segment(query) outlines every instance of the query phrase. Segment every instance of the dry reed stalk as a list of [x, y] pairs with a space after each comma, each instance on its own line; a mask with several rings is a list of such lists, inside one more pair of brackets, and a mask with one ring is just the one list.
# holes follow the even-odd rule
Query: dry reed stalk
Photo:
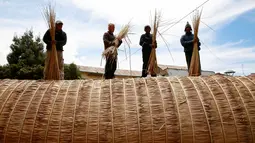
[[200, 76], [201, 74], [201, 66], [199, 53], [198, 48], [198, 33], [200, 21], [201, 16], [202, 12], [196, 11], [194, 15], [192, 20], [193, 24], [194, 32], [194, 42], [195, 40], [194, 44], [192, 57], [190, 65], [189, 74], [189, 76]]
[[115, 40], [114, 41], [115, 45], [113, 46], [108, 47], [102, 54], [103, 57], [107, 59], [108, 59], [113, 62], [113, 61], [117, 59], [118, 52], [117, 49], [118, 51], [119, 40], [117, 39], [124, 39], [128, 45], [129, 47], [129, 43], [130, 41], [128, 37], [128, 34], [130, 30], [130, 22], [124, 26], [120, 31], [118, 35], [117, 35]]
[[[57, 55], [56, 44], [52, 44], [52, 47], [50, 52], [50, 56], [47, 64], [45, 76], [46, 78], [46, 80], [59, 80], [60, 78], [59, 67]], [[44, 15], [44, 17], [50, 30], [51, 40], [54, 41], [55, 39], [55, 18], [56, 16], [55, 11], [51, 3], [49, 3], [45, 8], [43, 13]]]
[[158, 30], [160, 23], [161, 17], [161, 13], [158, 13], [155, 9], [155, 14], [154, 16], [152, 28], [153, 28], [152, 31], [153, 29], [152, 36], [152, 47], [154, 48], [152, 48], [149, 60], [148, 67], [148, 72], [152, 75], [157, 74], [158, 72], [158, 68], [156, 54], [156, 41]]
[[186, 77], [188, 76], [176, 77], [167, 77], [127, 79], [101, 80], [73, 80], [51, 81], [19, 80], [6, 80], [0, 86], [0, 143], [14, 143], [23, 142], [27, 143], [38, 142], [70, 142], [74, 143], [89, 142], [158, 142], [175, 143], [180, 142], [184, 143], [197, 142], [201, 142], [205, 143], [212, 142], [241, 142], [250, 143], [255, 141], [255, 102], [253, 94], [255, 90], [255, 79], [248, 77], [233, 77], [212, 75], [214, 76]]

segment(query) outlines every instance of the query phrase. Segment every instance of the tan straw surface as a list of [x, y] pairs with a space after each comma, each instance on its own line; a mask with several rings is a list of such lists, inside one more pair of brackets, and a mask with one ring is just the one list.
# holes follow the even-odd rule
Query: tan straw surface
[[39, 142], [58, 143], [93, 143], [98, 142], [105, 143], [109, 142], [114, 143], [123, 143], [127, 142], [136, 143], [151, 143], [155, 142], [168, 143], [207, 143], [211, 142], [224, 143], [224, 142], [231, 143], [237, 142], [250, 143], [255, 142], [255, 80], [250, 77], [209, 76], [203, 77], [168, 77], [148, 78], [101, 80], [63, 80], [59, 81], [11, 80], [0, 80], [0, 143], [35, 143]]

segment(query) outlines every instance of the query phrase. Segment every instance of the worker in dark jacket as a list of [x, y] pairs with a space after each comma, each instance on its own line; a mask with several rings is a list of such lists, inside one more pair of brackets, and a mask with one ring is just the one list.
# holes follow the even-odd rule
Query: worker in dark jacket
[[[115, 46], [116, 43], [115, 42], [116, 37], [113, 34], [115, 29], [115, 25], [111, 23], [109, 24], [108, 25], [108, 31], [104, 33], [103, 37], [104, 47], [105, 50], [110, 47], [113, 46]], [[105, 72], [104, 75], [105, 79], [111, 79], [115, 77], [114, 74], [116, 70], [117, 66], [117, 59], [115, 59], [112, 61], [108, 58], [106, 58]], [[121, 39], [117, 39], [119, 40], [119, 44], [117, 45], [118, 47], [122, 44], [122, 40]]]
[[[185, 52], [186, 59], [188, 70], [189, 70], [192, 57], [193, 49], [194, 45], [193, 47], [195, 41], [194, 40], [194, 36], [191, 31], [192, 31], [191, 25], [187, 22], [186, 26], [185, 27], [185, 35], [182, 36], [180, 40], [181, 44], [184, 48], [184, 52]], [[201, 43], [199, 42], [199, 38], [198, 41], [198, 51], [200, 51], [200, 47]]]
[[[152, 48], [157, 48], [157, 43], [153, 44], [152, 43], [152, 34], [150, 33], [151, 29], [152, 28], [148, 25], [147, 24], [144, 28], [145, 34], [143, 34], [141, 35], [139, 45], [142, 46], [142, 52], [143, 64], [142, 73], [142, 77], [147, 77], [148, 72], [148, 68], [149, 60]], [[154, 73], [152, 73], [151, 77], [155, 77], [157, 75]]]
[[65, 32], [62, 30], [63, 24], [63, 22], [59, 20], [55, 22], [55, 40], [52, 40], [51, 37], [50, 33], [50, 29], [47, 30], [43, 37], [43, 41], [47, 44], [46, 49], [47, 49], [47, 53], [45, 62], [44, 77], [45, 78], [46, 78], [45, 76], [46, 68], [48, 67], [47, 65], [50, 59], [50, 53], [52, 46], [52, 44], [56, 44], [56, 47], [58, 59], [59, 69], [60, 75], [60, 79], [63, 80], [64, 78], [64, 67], [63, 50], [63, 46], [66, 45], [67, 41], [67, 37]]

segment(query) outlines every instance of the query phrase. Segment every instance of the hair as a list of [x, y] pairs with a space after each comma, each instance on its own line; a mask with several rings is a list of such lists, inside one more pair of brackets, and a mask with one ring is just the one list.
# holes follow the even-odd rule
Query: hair
[[145, 30], [148, 28], [152, 29], [151, 28], [149, 25], [147, 25], [144, 27], [144, 31]]
[[108, 27], [112, 26], [116, 26], [112, 23], [110, 23], [109, 22]]

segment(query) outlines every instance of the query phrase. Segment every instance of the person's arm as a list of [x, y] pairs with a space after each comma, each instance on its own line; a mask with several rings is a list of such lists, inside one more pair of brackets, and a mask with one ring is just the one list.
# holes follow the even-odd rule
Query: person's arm
[[198, 39], [198, 51], [199, 51], [202, 49], [200, 48], [201, 44], [199, 38]]
[[186, 41], [184, 40], [184, 36], [182, 36], [180, 40], [182, 46], [185, 47], [191, 44], [193, 44], [193, 40]]
[[45, 42], [48, 46], [51, 42], [51, 39], [50, 32], [51, 31], [47, 30], [44, 35], [43, 38], [44, 44]]
[[145, 39], [145, 35], [142, 35], [140, 39], [139, 45], [143, 47], [147, 47], [151, 45], [148, 43], [147, 42]]
[[114, 46], [115, 44], [115, 42], [113, 41], [109, 41], [108, 38], [108, 34], [106, 32], [103, 36], [103, 40], [105, 45], [107, 46], [105, 47]]
[[63, 40], [59, 41], [57, 41], [57, 44], [60, 44], [62, 46], [66, 45], [67, 41], [67, 36], [65, 32], [63, 32]]
[[122, 40], [119, 40], [118, 48], [122, 43]]
[[140, 46], [143, 46], [144, 42], [144, 37], [145, 36], [141, 35], [139, 43]]
[[155, 40], [155, 48], [157, 48], [157, 40]]
[[199, 38], [198, 39], [198, 46], [202, 46], [201, 45]]

